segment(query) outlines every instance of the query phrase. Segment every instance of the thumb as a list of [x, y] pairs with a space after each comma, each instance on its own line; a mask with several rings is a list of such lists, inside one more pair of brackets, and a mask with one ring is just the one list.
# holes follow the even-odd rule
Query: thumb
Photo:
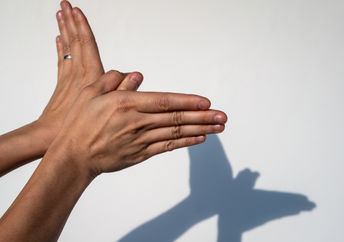
[[129, 73], [124, 73], [125, 77], [124, 79], [117, 88], [117, 90], [123, 90], [132, 91], [136, 91], [141, 84], [143, 80], [144, 77], [143, 76], [140, 72], [133, 72]]
[[121, 83], [124, 78], [125, 78], [125, 74], [123, 74], [119, 72], [114, 70], [110, 70], [100, 77], [99, 80], [98, 80], [91, 84], [99, 96], [100, 95], [105, 94], [111, 91], [116, 90]]

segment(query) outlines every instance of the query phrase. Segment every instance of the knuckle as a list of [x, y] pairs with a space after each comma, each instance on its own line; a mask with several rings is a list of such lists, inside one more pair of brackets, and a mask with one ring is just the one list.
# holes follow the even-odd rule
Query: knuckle
[[173, 151], [175, 146], [174, 142], [170, 140], [171, 141], [166, 141], [165, 144], [165, 150], [168, 151]]
[[181, 131], [181, 127], [179, 126], [174, 126], [173, 128], [172, 126], [171, 133], [172, 137], [175, 139], [181, 138], [182, 136]]
[[182, 112], [172, 112], [172, 120], [175, 125], [180, 125], [182, 122], [184, 113]]
[[87, 45], [93, 43], [94, 43], [96, 42], [94, 36], [92, 35], [83, 35], [80, 40], [81, 45]]
[[112, 75], [116, 73], [116, 70], [112, 70], [114, 69], [107, 71], [106, 75], [107, 74], [108, 75]]
[[152, 155], [146, 151], [142, 152], [137, 161], [138, 163], [143, 161], [149, 159]]
[[123, 95], [118, 98], [118, 103], [120, 106], [123, 105], [127, 105], [129, 101], [127, 96], [125, 95]]
[[107, 75], [111, 78], [116, 78], [120, 77], [121, 74], [119, 74], [121, 73], [115, 70], [111, 70], [107, 72], [106, 75]]
[[87, 97], [92, 96], [93, 96], [96, 91], [96, 89], [93, 85], [89, 85], [85, 87], [82, 89], [82, 95]]
[[161, 110], [168, 111], [170, 107], [170, 103], [169, 99], [165, 96], [161, 96], [163, 97], [158, 98], [157, 103], [158, 106]]
[[129, 133], [132, 135], [137, 136], [143, 132], [144, 132], [145, 128], [145, 127], [140, 125], [136, 122], [137, 123], [133, 122], [135, 123], [131, 126], [133, 127], [130, 127]]
[[81, 42], [79, 35], [76, 33], [72, 33], [69, 38], [69, 39], [72, 44], [79, 43]]
[[67, 44], [63, 46], [63, 52], [66, 54], [70, 54], [71, 50], [70, 46]]
[[120, 95], [122, 96], [118, 97], [117, 104], [117, 109], [118, 111], [123, 113], [129, 111], [132, 107], [131, 103], [130, 102], [129, 97], [126, 95]]

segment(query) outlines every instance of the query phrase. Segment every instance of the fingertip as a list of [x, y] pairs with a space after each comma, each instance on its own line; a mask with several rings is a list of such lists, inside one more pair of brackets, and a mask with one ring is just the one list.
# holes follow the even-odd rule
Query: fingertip
[[226, 114], [224, 112], [218, 111], [219, 112], [215, 115], [214, 120], [215, 122], [220, 124], [224, 124], [226, 123], [228, 118]]
[[61, 10], [60, 10], [56, 13], [56, 17], [58, 21], [61, 21], [63, 19], [63, 15]]
[[75, 7], [72, 9], [72, 13], [75, 18], [79, 19], [81, 17], [80, 14], [81, 10], [77, 7]]
[[72, 9], [72, 13], [75, 19], [80, 21], [86, 19], [86, 18], [81, 9], [77, 7], [75, 7]]
[[60, 2], [60, 6], [63, 7], [70, 7], [71, 5], [71, 3], [67, 0], [63, 0]]
[[59, 44], [61, 43], [61, 36], [59, 34], [56, 38], [56, 43]]
[[228, 119], [228, 118], [227, 114], [223, 112], [225, 118], [224, 119], [224, 124], [227, 123]]
[[130, 77], [130, 81], [134, 82], [138, 88], [140, 86], [144, 78], [144, 76], [139, 72], [134, 72], [129, 75], [131, 75]]
[[206, 135], [202, 135], [197, 137], [196, 136], [196, 140], [198, 144], [202, 143], [206, 141]]
[[202, 97], [202, 99], [199, 103], [198, 106], [200, 110], [206, 110], [210, 108], [211, 104], [210, 100], [208, 98]]
[[62, 0], [60, 3], [60, 7], [63, 9], [66, 8], [67, 4], [67, 1], [66, 0]]
[[220, 133], [224, 131], [225, 127], [225, 125], [223, 124], [218, 124], [213, 126], [214, 133]]

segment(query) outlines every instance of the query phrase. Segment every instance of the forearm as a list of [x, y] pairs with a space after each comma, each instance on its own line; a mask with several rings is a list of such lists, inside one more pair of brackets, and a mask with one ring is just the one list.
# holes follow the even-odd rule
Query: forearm
[[4, 175], [14, 169], [25, 164], [34, 160], [42, 157], [45, 153], [53, 139], [52, 133], [50, 129], [37, 121], [33, 122], [20, 128], [0, 136], [0, 177]]
[[89, 175], [77, 166], [75, 162], [71, 162], [70, 158], [63, 151], [52, 148], [47, 153], [34, 173], [26, 185], [11, 206], [0, 220], [0, 241], [56, 241], [58, 238], [69, 215], [77, 201], [92, 179]]

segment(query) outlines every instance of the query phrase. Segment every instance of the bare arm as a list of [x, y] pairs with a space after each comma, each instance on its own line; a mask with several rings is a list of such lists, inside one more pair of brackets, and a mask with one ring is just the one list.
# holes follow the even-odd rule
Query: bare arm
[[[98, 79], [104, 72], [100, 58], [96, 42], [91, 29], [84, 14], [77, 8], [72, 9], [70, 2], [64, 1], [61, 4], [62, 10], [57, 13], [57, 19], [61, 35], [57, 37], [56, 41], [58, 57], [58, 82], [54, 93], [43, 113], [38, 120], [16, 130], [0, 136], [0, 177], [4, 175], [12, 170], [29, 162], [42, 157], [59, 131], [65, 117], [73, 103], [84, 87]], [[118, 87], [119, 90], [136, 90], [142, 81], [143, 77], [140, 73], [131, 73], [127, 75], [117, 72], [118, 76], [123, 81]], [[64, 56], [71, 53], [72, 59], [64, 60]]]
[[4, 175], [12, 170], [38, 158], [42, 157], [45, 152], [48, 148], [50, 141], [46, 136], [46, 134], [49, 134], [49, 129], [41, 124], [37, 121], [32, 123], [8, 133], [0, 136], [0, 177]]
[[68, 156], [57, 150], [52, 149], [43, 159], [27, 184], [11, 206], [0, 220], [0, 241], [55, 241], [57, 240], [72, 209], [80, 196], [87, 186], [92, 180], [88, 177], [69, 160]]
[[179, 148], [198, 144], [205, 141], [205, 134], [223, 132], [227, 116], [221, 111], [209, 110], [210, 102], [205, 98], [194, 95], [163, 93], [150, 93], [123, 91], [114, 91], [120, 82], [117, 77], [116, 72], [112, 71], [102, 76], [100, 80], [84, 88], [65, 120], [60, 132], [48, 150], [42, 161], [25, 187], [0, 221], [0, 241], [56, 241], [72, 209], [83, 192], [93, 179], [104, 172], [114, 172], [139, 163], [154, 155]]

